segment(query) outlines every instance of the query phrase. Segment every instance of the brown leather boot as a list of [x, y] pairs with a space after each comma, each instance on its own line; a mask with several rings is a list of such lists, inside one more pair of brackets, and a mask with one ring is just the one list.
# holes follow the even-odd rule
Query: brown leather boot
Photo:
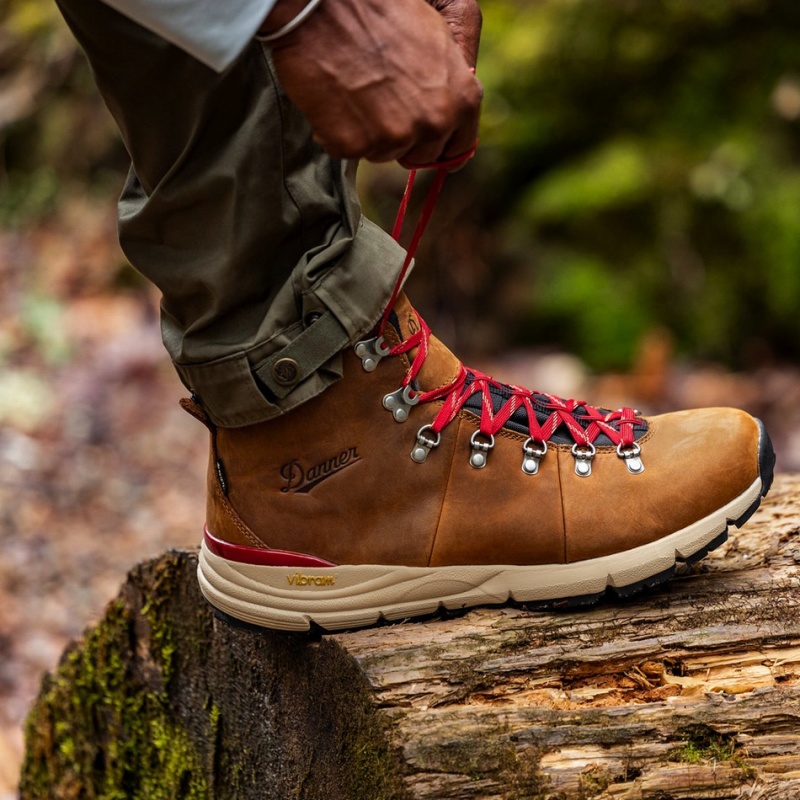
[[609, 589], [621, 597], [670, 577], [677, 561], [692, 563], [726, 540], [728, 523], [742, 524], [756, 509], [771, 483], [774, 454], [761, 423], [740, 410], [708, 409], [643, 418], [630, 408], [613, 412], [500, 383], [462, 365], [431, 333], [401, 294], [381, 338], [361, 342], [344, 354], [344, 377], [316, 399], [275, 420], [239, 429], [214, 428], [197, 405], [186, 400], [185, 407], [212, 429], [207, 524], [198, 575], [203, 593], [214, 606], [234, 618], [270, 628], [305, 631], [313, 623], [332, 631], [424, 615], [438, 610], [508, 602], [566, 605], [595, 601]]

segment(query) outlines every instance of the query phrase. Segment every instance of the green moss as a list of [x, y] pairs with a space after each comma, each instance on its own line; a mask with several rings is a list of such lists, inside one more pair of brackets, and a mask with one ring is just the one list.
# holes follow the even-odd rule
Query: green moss
[[[150, 629], [141, 631], [142, 621], [121, 599], [110, 604], [103, 621], [67, 651], [55, 673], [45, 679], [42, 692], [27, 721], [26, 734], [28, 745], [21, 783], [21, 797], [102, 800], [130, 800], [135, 797], [150, 800], [198, 800], [209, 797], [206, 765], [195, 749], [189, 735], [173, 716], [167, 688], [173, 668], [173, 633], [167, 616], [158, 613], [158, 603], [149, 605], [144, 616]], [[219, 711], [209, 711], [209, 727], [213, 733], [219, 720]]]
[[141, 609], [141, 613], [148, 621], [150, 630], [151, 652], [158, 660], [165, 687], [168, 685], [173, 675], [173, 659], [176, 648], [172, 626], [167, 622], [163, 613], [163, 608], [166, 598], [159, 590], [163, 588], [164, 580], [172, 574], [170, 570], [164, 570], [156, 580], [153, 592]]
[[512, 745], [504, 775], [507, 790], [503, 796], [505, 800], [559, 800], [559, 796], [552, 793], [552, 785], [549, 777], [541, 771], [541, 753], [537, 747], [529, 747], [519, 752]]
[[400, 778], [399, 759], [388, 748], [386, 731], [378, 731], [373, 723], [355, 735], [347, 744], [341, 763], [347, 764], [347, 774], [344, 779], [348, 792], [347, 797], [356, 800], [369, 797], [375, 800], [398, 800], [406, 796]]
[[694, 726], [683, 732], [682, 737], [683, 744], [670, 752], [667, 760], [683, 763], [702, 763], [710, 761], [728, 761], [733, 757], [736, 750], [736, 744], [735, 737], [718, 733], [705, 726]]
[[407, 796], [402, 777], [402, 758], [392, 742], [391, 722], [376, 709], [371, 689], [357, 663], [334, 642], [216, 625], [210, 609], [202, 603], [195, 581], [196, 562], [191, 556], [168, 554], [135, 570], [102, 621], [68, 649], [55, 673], [47, 676], [27, 722], [27, 749], [21, 784], [22, 800], [202, 800], [206, 798], [295, 797], [299, 800], [401, 800]]
[[[327, 732], [327, 743], [318, 742], [314, 756], [309, 763], [309, 772], [320, 770], [319, 761], [325, 760], [337, 766], [331, 777], [337, 784], [336, 796], [346, 800], [403, 800], [408, 797], [402, 778], [402, 757], [393, 742], [392, 723], [387, 716], [376, 712], [372, 691], [363, 674], [339, 646], [329, 641], [323, 641], [309, 661], [307, 651], [304, 656], [311, 666], [312, 682], [326, 692], [325, 707], [317, 721]], [[306, 800], [329, 800], [332, 787], [323, 785], [313, 774], [309, 774], [300, 797]], [[336, 687], [333, 692], [326, 687]]]
[[583, 771], [580, 776], [579, 791], [581, 798], [588, 798], [598, 796], [607, 789], [614, 781], [614, 775], [605, 767], [598, 764]]
[[742, 751], [739, 747], [734, 735], [721, 734], [703, 725], [699, 725], [686, 729], [682, 735], [682, 744], [671, 751], [668, 756], [668, 761], [691, 764], [716, 763], [727, 763], [742, 770], [744, 777], [749, 778], [753, 777], [756, 771], [745, 759]]
[[474, 780], [478, 780], [507, 773], [513, 770], [516, 759], [515, 747], [507, 738], [508, 729], [498, 726], [487, 729], [481, 737], [462, 738], [457, 735], [450, 740], [437, 742], [430, 745], [418, 741], [416, 749], [416, 760], [424, 771], [441, 772], [465, 775]]
[[423, 742], [416, 742], [415, 760], [419, 768], [425, 771], [464, 775], [475, 781], [491, 781], [499, 787], [503, 800], [557, 800], [557, 796], [553, 795], [551, 781], [541, 770], [541, 752], [535, 745], [520, 746], [513, 738], [507, 725], [498, 724], [494, 725], [487, 724], [480, 736], [474, 735], [462, 738], [457, 735], [449, 741], [426, 747]]

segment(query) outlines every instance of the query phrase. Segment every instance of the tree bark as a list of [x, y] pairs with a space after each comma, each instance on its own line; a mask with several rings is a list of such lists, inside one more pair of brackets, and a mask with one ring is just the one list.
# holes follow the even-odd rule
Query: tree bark
[[219, 621], [199, 595], [194, 576], [196, 554], [174, 551], [135, 569], [102, 621], [66, 651], [57, 670], [47, 677], [28, 721], [22, 798], [276, 798], [380, 800], [384, 798], [575, 800], [723, 800], [798, 800], [800, 788], [800, 478], [782, 476], [757, 516], [741, 531], [732, 531], [730, 544], [666, 586], [625, 602], [607, 602], [585, 612], [544, 613], [512, 608], [475, 610], [457, 618], [395, 625], [322, 637], [259, 631]]

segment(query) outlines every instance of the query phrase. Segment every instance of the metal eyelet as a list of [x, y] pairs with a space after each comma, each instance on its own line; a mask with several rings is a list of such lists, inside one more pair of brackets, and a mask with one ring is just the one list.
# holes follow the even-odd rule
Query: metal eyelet
[[475, 431], [470, 438], [470, 444], [472, 449], [472, 453], [469, 460], [470, 465], [476, 469], [481, 469], [485, 467], [488, 459], [488, 452], [495, 446], [495, 436], [489, 435], [489, 442], [481, 442], [476, 440], [476, 437], [482, 435], [480, 431]]
[[596, 453], [596, 449], [594, 445], [590, 443], [580, 444], [575, 443], [571, 451], [575, 461], [575, 473], [580, 477], [587, 477], [591, 475], [592, 471], [592, 460]]
[[535, 447], [536, 443], [533, 438], [529, 437], [523, 444], [523, 454], [522, 471], [528, 475], [537, 475], [541, 459], [546, 455], [548, 448], [547, 442], [542, 440], [540, 448]]
[[426, 425], [419, 429], [416, 439], [416, 444], [411, 453], [412, 460], [420, 464], [425, 462], [431, 450], [439, 445], [441, 441], [441, 433], [435, 433], [435, 439], [425, 435], [426, 431], [433, 431], [432, 425]]
[[632, 474], [641, 474], [644, 470], [644, 465], [640, 457], [641, 447], [638, 443], [634, 442], [625, 449], [620, 442], [616, 449], [617, 455], [624, 460], [628, 470]]
[[384, 408], [392, 412], [394, 420], [400, 423], [405, 422], [408, 418], [410, 410], [413, 406], [419, 403], [419, 393], [416, 392], [409, 386], [399, 388], [399, 389], [384, 396], [382, 403]]
[[374, 371], [382, 358], [389, 354], [391, 347], [384, 340], [383, 335], [372, 339], [364, 340], [357, 343], [354, 348], [355, 354], [361, 359], [363, 369], [368, 372]]

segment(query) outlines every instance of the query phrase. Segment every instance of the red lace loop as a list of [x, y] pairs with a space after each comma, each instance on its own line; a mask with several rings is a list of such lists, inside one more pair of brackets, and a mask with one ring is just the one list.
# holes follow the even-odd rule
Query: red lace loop
[[402, 384], [403, 388], [407, 387], [415, 380], [421, 369], [428, 354], [431, 331], [425, 322], [417, 314], [417, 318], [420, 324], [420, 330], [403, 341], [391, 349], [389, 354], [393, 356], [402, 354], [408, 352], [416, 347], [418, 348], [417, 352], [405, 376]]
[[[407, 274], [423, 234], [431, 217], [448, 173], [446, 168], [438, 168], [425, 200], [420, 216], [411, 238], [404, 261], [393, 291], [383, 315], [378, 330], [378, 335], [382, 335]], [[399, 208], [392, 233], [393, 238], [398, 242], [402, 231], [403, 224], [416, 177], [417, 170], [412, 170], [409, 175], [408, 181]]]
[[[484, 373], [460, 366], [458, 374], [449, 384], [428, 392], [420, 392], [415, 396], [420, 403], [443, 399], [442, 406], [429, 427], [436, 436], [453, 421], [471, 397], [477, 394], [481, 395], [480, 433], [488, 438], [496, 435], [520, 408], [525, 408], [530, 438], [534, 444], [545, 445], [562, 424], [577, 445], [590, 446], [603, 434], [619, 449], [629, 448], [635, 441], [635, 425], [640, 422], [634, 409], [626, 408], [606, 413], [582, 401], [562, 398], [512, 385], [503, 385]], [[444, 164], [432, 165], [436, 171], [411, 238], [403, 265], [378, 329], [378, 336], [383, 334], [417, 248], [432, 215], [450, 166], [472, 158], [474, 149], [467, 154]], [[389, 355], [400, 355], [417, 349], [400, 387], [406, 390], [416, 380], [428, 355], [431, 331], [423, 319], [414, 311], [420, 328], [391, 349]], [[392, 232], [393, 239], [399, 241], [417, 174], [416, 168], [410, 172]], [[495, 412], [492, 387], [511, 394]], [[537, 405], [540, 412], [551, 412], [542, 424], [536, 412]], [[580, 422], [589, 422], [585, 428]]]
[[412, 235], [400, 273], [378, 328], [378, 336], [382, 335], [405, 279], [419, 244], [432, 215], [450, 168], [466, 162], [475, 155], [477, 143], [467, 152], [454, 158], [428, 165], [421, 165], [410, 171], [392, 231], [392, 238], [399, 243], [404, 221], [418, 170], [432, 168], [436, 170], [433, 180], [427, 194], [416, 226]]

